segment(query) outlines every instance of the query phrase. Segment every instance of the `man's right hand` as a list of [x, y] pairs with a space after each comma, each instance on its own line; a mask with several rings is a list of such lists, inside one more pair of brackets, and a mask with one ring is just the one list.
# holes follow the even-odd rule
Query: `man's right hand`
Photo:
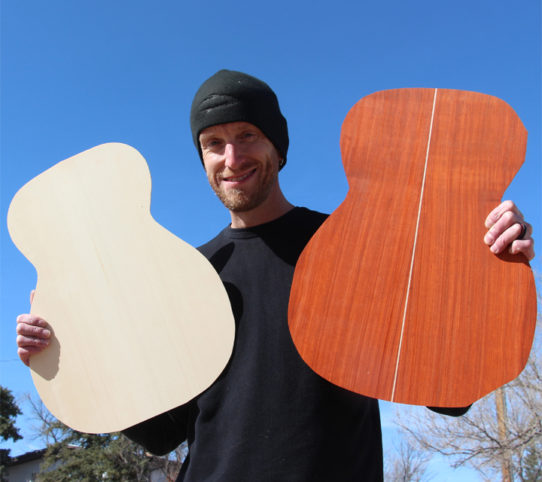
[[[17, 337], [18, 355], [23, 363], [28, 366], [31, 354], [39, 353], [49, 345], [51, 334], [48, 324], [44, 319], [38, 316], [30, 314], [22, 314], [17, 317]], [[34, 296], [34, 291], [32, 291], [30, 297], [31, 304]]]

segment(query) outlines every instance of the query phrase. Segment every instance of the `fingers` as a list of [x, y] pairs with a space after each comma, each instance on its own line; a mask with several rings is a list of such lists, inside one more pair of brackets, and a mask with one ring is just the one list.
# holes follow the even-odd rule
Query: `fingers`
[[514, 254], [523, 253], [529, 261], [535, 257], [534, 244], [534, 239], [530, 239], [526, 240], [514, 240], [509, 249], [509, 253]]
[[45, 347], [38, 347], [28, 346], [24, 348], [23, 347], [19, 347], [17, 351], [19, 357], [23, 363], [27, 366], [29, 366], [29, 363], [31, 355], [41, 352]]
[[[489, 246], [494, 255], [507, 251], [513, 254], [523, 253], [529, 261], [534, 258], [534, 241], [531, 237], [532, 233], [532, 226], [524, 221], [523, 214], [512, 201], [505, 201], [495, 208], [488, 216], [485, 223], [488, 230], [484, 238], [484, 242]], [[522, 239], [518, 238], [523, 234]]]
[[508, 200], [503, 202], [498, 206], [490, 213], [486, 219], [485, 224], [486, 228], [490, 229], [497, 222], [502, 218], [505, 213], [509, 212], [517, 215], [519, 219], [523, 220], [523, 215], [514, 203], [514, 202]]
[[51, 332], [46, 321], [37, 316], [29, 314], [22, 314], [17, 317], [17, 329], [16, 327], [17, 336], [16, 340], [18, 348], [18, 354], [21, 360], [28, 367], [30, 355], [40, 352], [49, 345]]
[[525, 246], [530, 239], [532, 229], [531, 225], [507, 212], [503, 216], [486, 234], [484, 240], [490, 247], [490, 250], [495, 253], [499, 253], [503, 251], [509, 246], [511, 249], [513, 243], [517, 240], [518, 242], [516, 245], [520, 244], [520, 236], [523, 232], [523, 227], [525, 227], [525, 231], [521, 240]]

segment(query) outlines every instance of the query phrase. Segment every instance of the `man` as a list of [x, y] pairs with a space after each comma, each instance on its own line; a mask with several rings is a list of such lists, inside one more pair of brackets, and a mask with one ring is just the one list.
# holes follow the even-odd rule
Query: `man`
[[[382, 452], [378, 402], [332, 385], [311, 371], [300, 358], [289, 335], [287, 320], [288, 297], [296, 261], [305, 245], [327, 215], [294, 206], [287, 201], [279, 185], [278, 172], [286, 163], [288, 132], [275, 95], [266, 83], [242, 73], [222, 70], [206, 81], [196, 93], [191, 110], [192, 135], [211, 186], [231, 214], [231, 224], [200, 249], [216, 268], [228, 291], [236, 321], [236, 338], [232, 358], [221, 376], [209, 389], [189, 403], [126, 430], [125, 434], [154, 453], [165, 454], [187, 439], [190, 452], [177, 480], [194, 481], [325, 481], [382, 480]], [[534, 256], [531, 228], [512, 202], [500, 204], [488, 217], [486, 242], [494, 253], [509, 249], [530, 259]], [[48, 335], [45, 321], [36, 316], [22, 315], [18, 318], [19, 356], [26, 364], [31, 353], [44, 349]], [[467, 408], [436, 410], [451, 415], [461, 415]]]

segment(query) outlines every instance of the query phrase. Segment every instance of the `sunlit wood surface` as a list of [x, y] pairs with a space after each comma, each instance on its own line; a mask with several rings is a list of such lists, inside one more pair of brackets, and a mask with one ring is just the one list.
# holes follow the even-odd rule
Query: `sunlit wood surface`
[[118, 431], [185, 403], [204, 390], [218, 377], [229, 359], [233, 345], [234, 321], [227, 294], [215, 270], [200, 253], [158, 224], [150, 215], [151, 180], [145, 159], [134, 149], [124, 144], [104, 144], [60, 162], [22, 187], [13, 199], [8, 216], [9, 232], [15, 244], [37, 269], [38, 280], [31, 312], [48, 320], [54, 332], [51, 345], [42, 353], [31, 357], [30, 362], [34, 383], [47, 408], [60, 420], [76, 430], [97, 433]]
[[341, 135], [341, 151], [350, 189], [345, 200], [317, 232], [303, 252], [296, 267], [289, 306], [289, 321], [292, 337], [303, 359], [320, 375], [338, 385], [371, 397], [405, 403], [435, 406], [465, 406], [519, 375], [526, 362], [532, 342], [536, 316], [536, 299], [531, 269], [523, 256], [494, 256], [483, 242], [485, 218], [498, 202], [524, 160], [527, 133], [518, 117], [506, 103], [494, 97], [471, 92], [439, 89], [399, 89], [375, 93], [359, 101], [346, 116]]

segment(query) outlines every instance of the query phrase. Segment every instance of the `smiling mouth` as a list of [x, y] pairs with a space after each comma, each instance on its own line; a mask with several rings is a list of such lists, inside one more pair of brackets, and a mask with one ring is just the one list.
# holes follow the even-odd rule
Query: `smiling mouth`
[[222, 180], [227, 182], [236, 183], [242, 182], [250, 177], [255, 173], [256, 169], [252, 169], [252, 170], [240, 176], [237, 176], [223, 177]]

